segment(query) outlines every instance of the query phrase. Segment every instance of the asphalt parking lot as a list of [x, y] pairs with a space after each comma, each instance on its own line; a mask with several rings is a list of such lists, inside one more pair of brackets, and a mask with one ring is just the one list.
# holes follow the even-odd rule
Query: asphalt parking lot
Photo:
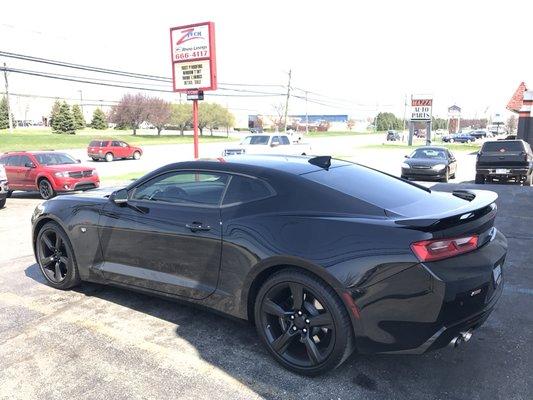
[[[497, 226], [509, 239], [509, 252], [504, 271], [506, 289], [497, 307], [485, 325], [476, 332], [470, 342], [454, 350], [446, 349], [420, 356], [395, 355], [363, 356], [354, 355], [337, 370], [317, 378], [307, 378], [292, 374], [279, 367], [261, 346], [252, 327], [247, 324], [192, 307], [106, 286], [84, 284], [75, 291], [57, 291], [45, 284], [31, 253], [29, 216], [40, 199], [32, 195], [16, 194], [0, 213], [0, 399], [62, 399], [66, 398], [101, 399], [157, 399], [168, 398], [251, 399], [255, 398], [288, 399], [531, 399], [533, 395], [533, 349], [531, 345], [533, 292], [533, 232], [533, 189], [514, 185], [486, 185], [482, 188], [499, 192]], [[451, 190], [476, 185], [436, 184], [435, 190]]]

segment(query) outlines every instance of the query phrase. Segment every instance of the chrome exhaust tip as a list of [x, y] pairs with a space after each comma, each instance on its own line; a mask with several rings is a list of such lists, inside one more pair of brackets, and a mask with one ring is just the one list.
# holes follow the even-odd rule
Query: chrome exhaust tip
[[449, 346], [455, 348], [456, 348], [460, 345], [465, 342], [467, 342], [471, 339], [472, 335], [472, 330], [470, 330], [465, 332], [461, 332], [450, 341]]

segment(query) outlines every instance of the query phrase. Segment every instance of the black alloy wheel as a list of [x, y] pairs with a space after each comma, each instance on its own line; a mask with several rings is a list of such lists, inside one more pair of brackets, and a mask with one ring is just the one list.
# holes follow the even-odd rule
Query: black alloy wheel
[[318, 278], [307, 273], [295, 270], [288, 270], [274, 275], [263, 286], [259, 292], [256, 304], [255, 319], [257, 330], [268, 349], [283, 366], [295, 372], [307, 375], [315, 375], [336, 367], [342, 363], [352, 351], [352, 339], [351, 323], [343, 304], [333, 290]]
[[55, 196], [55, 192], [49, 181], [46, 179], [42, 179], [39, 183], [39, 191], [40, 195], [43, 199], [47, 200]]
[[44, 276], [51, 285], [57, 288], [66, 289], [78, 284], [80, 280], [74, 259], [71, 245], [66, 235], [60, 226], [53, 222], [49, 222], [43, 226], [38, 235], [36, 243], [37, 258], [41, 270]]

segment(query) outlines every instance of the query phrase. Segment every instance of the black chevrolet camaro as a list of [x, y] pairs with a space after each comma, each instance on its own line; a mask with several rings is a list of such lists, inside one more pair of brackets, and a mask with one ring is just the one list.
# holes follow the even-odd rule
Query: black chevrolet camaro
[[34, 252], [42, 273], [53, 288], [68, 289], [84, 281], [116, 285], [169, 298], [183, 299], [253, 322], [264, 345], [280, 364], [299, 373], [313, 375], [338, 367], [351, 353], [421, 353], [464, 341], [488, 318], [502, 292], [502, 269], [507, 249], [506, 238], [494, 228], [496, 194], [485, 191], [436, 192], [363, 166], [326, 157], [238, 156], [224, 160], [183, 162], [165, 166], [114, 192], [98, 190], [78, 195], [60, 196], [37, 206], [32, 219]]

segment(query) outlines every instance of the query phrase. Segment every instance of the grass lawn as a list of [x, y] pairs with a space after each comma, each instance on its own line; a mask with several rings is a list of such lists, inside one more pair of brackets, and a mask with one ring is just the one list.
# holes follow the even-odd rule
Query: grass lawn
[[[410, 150], [416, 149], [414, 148], [425, 146], [425, 144], [421, 143], [420, 144], [416, 143], [412, 146], [408, 146], [407, 144], [383, 143], [385, 144], [375, 144], [363, 146], [363, 148], [368, 149], [374, 149], [393, 150], [397, 149]], [[442, 146], [447, 148], [453, 151], [463, 151], [476, 152], [480, 149], [481, 145], [472, 143], [468, 144], [463, 144], [457, 143], [451, 144], [439, 142], [433, 142], [432, 145], [435, 146]]]
[[[15, 129], [14, 133], [10, 134], [8, 130], [0, 130], [0, 152], [22, 150], [46, 150], [61, 149], [84, 148], [88, 145], [91, 139], [106, 138], [115, 138], [126, 141], [130, 144], [135, 145], [178, 144], [192, 143], [193, 139], [192, 135], [181, 136], [177, 131], [163, 131], [162, 135], [158, 136], [154, 130], [138, 130], [137, 135], [133, 136], [131, 130], [122, 131], [113, 129], [101, 130], [97, 130], [89, 128], [79, 131], [74, 135], [52, 133], [49, 128], [41, 128], [39, 129]], [[236, 140], [225, 136], [209, 136], [207, 131], [206, 136], [200, 137], [200, 142], [208, 142]]]
[[103, 186], [112, 186], [116, 184], [125, 185], [129, 184], [133, 180], [135, 180], [141, 177], [151, 171], [142, 171], [138, 172], [132, 172], [120, 175], [106, 176], [100, 177]]
[[[308, 138], [312, 138], [338, 136], [352, 136], [369, 135], [373, 135], [376, 133], [369, 131], [362, 132], [348, 131], [329, 131], [327, 132], [308, 132], [310, 133], [304, 135], [304, 137]], [[300, 133], [304, 133], [302, 132], [297, 132]]]

